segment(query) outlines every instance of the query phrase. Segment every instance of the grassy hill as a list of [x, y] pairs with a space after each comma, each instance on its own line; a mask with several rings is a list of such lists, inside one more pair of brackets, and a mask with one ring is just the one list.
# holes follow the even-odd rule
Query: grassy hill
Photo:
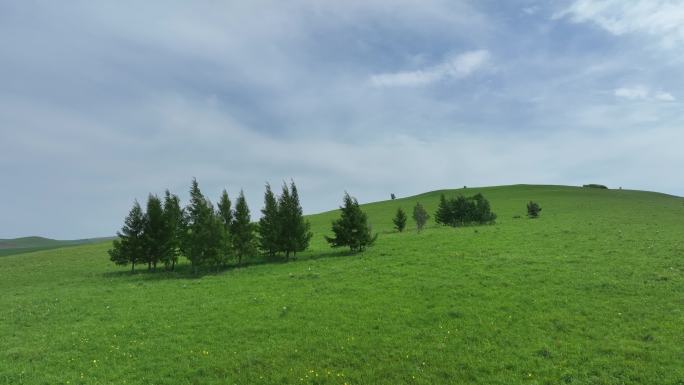
[[[323, 238], [337, 212], [309, 216], [315, 236], [310, 250], [291, 263], [260, 264], [192, 277], [182, 265], [179, 273], [131, 274], [107, 261], [108, 242], [4, 257], [0, 261], [0, 383], [27, 384], [515, 384], [684, 384], [684, 281], [684, 206], [682, 198], [647, 192], [550, 186], [506, 186], [477, 189], [444, 190], [448, 194], [483, 192], [499, 217], [496, 226], [449, 228], [433, 226], [422, 232], [393, 233], [390, 221], [398, 205], [409, 211], [418, 200], [433, 214], [441, 191], [364, 206], [376, 231], [381, 233], [376, 245], [363, 254], [353, 255], [327, 247]], [[532, 199], [542, 204], [542, 216], [534, 221], [524, 218], [526, 202]]]
[[56, 240], [42, 237], [33, 236], [29, 237], [26, 237], [10, 239], [0, 239], [0, 257], [4, 256], [57, 248], [62, 247], [73, 246], [91, 243], [95, 243], [113, 239], [105, 237], [75, 240]]

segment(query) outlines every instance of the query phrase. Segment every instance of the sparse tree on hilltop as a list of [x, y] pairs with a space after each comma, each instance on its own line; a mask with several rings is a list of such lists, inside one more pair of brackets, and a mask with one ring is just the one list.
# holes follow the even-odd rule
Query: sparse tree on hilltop
[[329, 237], [325, 237], [332, 247], [336, 247], [349, 246], [352, 252], [362, 251], [367, 247], [372, 245], [377, 238], [377, 233], [374, 237], [367, 222], [367, 216], [361, 209], [358, 201], [347, 193], [345, 193], [343, 206], [340, 207], [341, 213], [341, 217], [333, 222], [332, 226], [332, 230], [335, 235], [333, 238]]
[[110, 260], [119, 265], [124, 265], [131, 264], [131, 272], [135, 272], [135, 265], [143, 258], [144, 252], [144, 242], [143, 238], [145, 222], [144, 215], [139, 203], [135, 201], [133, 206], [125, 220], [125, 223], [120, 232], [117, 232], [118, 239], [113, 241], [113, 248], [109, 250]]
[[405, 228], [407, 220], [407, 216], [405, 212], [404, 212], [402, 208], [398, 208], [395, 217], [393, 218], [394, 228], [400, 232], [402, 232]]
[[414, 208], [413, 213], [413, 219], [415, 220], [418, 232], [419, 231], [421, 231], [427, 222], [430, 216], [429, 215], [423, 206], [418, 202]]

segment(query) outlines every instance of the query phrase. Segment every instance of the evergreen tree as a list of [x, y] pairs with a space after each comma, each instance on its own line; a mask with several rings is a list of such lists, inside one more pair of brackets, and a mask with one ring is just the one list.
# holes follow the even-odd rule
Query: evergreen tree
[[393, 220], [394, 226], [394, 228], [400, 232], [402, 232], [405, 228], [407, 220], [407, 216], [405, 212], [400, 208], [398, 208], [395, 216]]
[[[289, 213], [287, 222], [282, 225], [289, 227], [289, 235], [293, 241], [289, 244], [292, 246], [292, 251], [296, 257], [297, 252], [306, 250], [313, 235], [310, 231], [310, 223], [304, 219], [303, 212], [300, 202], [297, 189], [294, 181], [291, 181], [290, 190], [290, 204], [288, 206]], [[286, 259], [289, 259], [288, 250], [286, 250]]]
[[451, 210], [452, 208], [449, 202], [446, 198], [444, 194], [441, 194], [439, 203], [438, 208], [435, 214], [435, 219], [436, 223], [443, 225], [450, 225], [452, 220], [453, 214], [452, 216]]
[[413, 213], [413, 219], [415, 220], [417, 227], [417, 231], [421, 231], [427, 222], [429, 218], [429, 216], [427, 212], [423, 206], [418, 202], [414, 208]]
[[243, 191], [241, 191], [239, 196], [236, 201], [235, 208], [234, 217], [231, 229], [233, 247], [238, 259], [238, 264], [241, 264], [243, 258], [251, 255], [255, 250], [254, 226], [251, 222], [250, 213]]
[[531, 201], [527, 204], [527, 214], [529, 218], [536, 218], [539, 216], [540, 212], [542, 209], [538, 203]]
[[118, 265], [126, 265], [131, 264], [131, 272], [135, 272], [135, 266], [144, 256], [144, 240], [143, 240], [145, 221], [143, 212], [138, 202], [136, 200], [133, 206], [125, 220], [125, 223], [120, 232], [117, 232], [118, 239], [113, 241], [113, 248], [108, 251], [111, 260]]
[[226, 190], [224, 188], [218, 204], [218, 212], [217, 214], [223, 228], [223, 242], [222, 246], [224, 258], [224, 262], [230, 259], [233, 254], [231, 236], [231, 227], [233, 220], [233, 213], [231, 207], [231, 202]]
[[340, 207], [341, 213], [341, 217], [332, 223], [332, 230], [335, 235], [333, 238], [326, 236], [326, 240], [333, 247], [338, 247], [349, 246], [352, 252], [362, 251], [367, 247], [372, 245], [377, 238], [377, 233], [374, 237], [367, 222], [367, 216], [361, 209], [358, 201], [347, 193], [345, 193], [343, 206]]
[[258, 229], [259, 237], [259, 246], [262, 251], [270, 257], [274, 257], [276, 253], [280, 250], [279, 241], [281, 236], [280, 221], [281, 214], [279, 210], [279, 204], [269, 184], [267, 182], [264, 197], [264, 206], [261, 210], [262, 216], [259, 221]]
[[165, 239], [166, 242], [163, 248], [162, 261], [168, 269], [174, 270], [176, 262], [177, 263], [183, 235], [184, 224], [183, 223], [183, 214], [178, 196], [171, 194], [167, 189], [165, 193], [163, 211], [164, 215], [165, 227], [167, 233]]
[[161, 201], [156, 195], [149, 194], [148, 199], [145, 217], [144, 232], [143, 241], [144, 239], [144, 258], [148, 265], [148, 270], [153, 268], [156, 270], [157, 263], [163, 259], [167, 242], [166, 238], [168, 234]]
[[212, 257], [212, 250], [210, 250], [214, 243], [212, 239], [214, 231], [213, 226], [218, 222], [211, 206], [199, 189], [197, 181], [193, 178], [190, 194], [190, 202], [185, 211], [185, 217], [186, 229], [182, 244], [184, 254], [191, 262], [193, 272], [197, 272], [197, 268], [202, 265], [209, 262]]

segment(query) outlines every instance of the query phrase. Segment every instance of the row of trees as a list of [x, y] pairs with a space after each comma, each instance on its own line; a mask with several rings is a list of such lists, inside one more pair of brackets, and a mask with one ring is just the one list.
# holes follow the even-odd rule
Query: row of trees
[[167, 190], [163, 201], [155, 195], [149, 194], [145, 213], [136, 200], [109, 252], [111, 260], [119, 265], [130, 265], [133, 272], [136, 264], [146, 263], [149, 269], [155, 269], [160, 262], [167, 268], [173, 270], [181, 255], [190, 261], [194, 272], [200, 266], [224, 266], [234, 259], [239, 265], [246, 258], [261, 252], [272, 257], [282, 252], [288, 260], [290, 254], [305, 250], [308, 246], [312, 235], [309, 229], [309, 223], [304, 220], [295, 182], [283, 185], [283, 192], [279, 198], [272, 191], [270, 185], [266, 186], [265, 200], [261, 219], [258, 224], [251, 222], [250, 211], [242, 190], [233, 207], [227, 192], [223, 191], [216, 208], [200, 191], [197, 181], [193, 179], [190, 191], [190, 202], [185, 208], [181, 208], [179, 198]]

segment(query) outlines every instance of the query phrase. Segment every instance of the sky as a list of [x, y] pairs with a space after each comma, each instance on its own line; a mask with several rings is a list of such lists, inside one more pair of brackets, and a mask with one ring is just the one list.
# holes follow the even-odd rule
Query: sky
[[684, 1], [654, 0], [501, 1], [419, 0], [313, 0], [195, 1], [0, 0], [0, 238], [36, 235], [65, 239], [114, 235], [136, 199], [144, 204], [149, 193], [162, 194], [167, 187], [186, 203], [191, 179], [196, 177], [203, 192], [215, 202], [224, 187], [233, 200], [243, 188], [254, 217], [258, 217], [267, 181], [278, 191], [283, 181], [296, 181], [305, 214], [336, 209], [346, 190], [363, 203], [447, 188], [525, 183], [578, 185], [590, 183], [684, 195], [684, 70]]

